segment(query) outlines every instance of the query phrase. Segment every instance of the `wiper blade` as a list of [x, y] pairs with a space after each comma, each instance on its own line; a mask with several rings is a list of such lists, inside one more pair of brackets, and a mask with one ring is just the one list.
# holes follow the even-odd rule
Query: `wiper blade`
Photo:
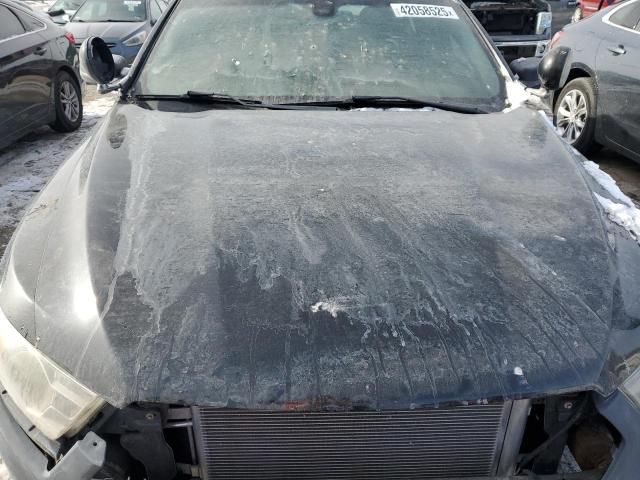
[[399, 96], [353, 96], [348, 98], [335, 100], [312, 102], [286, 103], [281, 105], [310, 106], [330, 107], [343, 108], [361, 108], [366, 107], [389, 108], [422, 108], [429, 107], [437, 109], [461, 113], [478, 114], [487, 112], [477, 107], [415, 98]]
[[187, 91], [185, 95], [187, 98], [199, 100], [198, 99], [213, 103], [227, 103], [245, 105], [263, 105], [263, 101], [237, 97], [226, 94], [222, 94], [211, 92], [191, 91]]
[[212, 92], [188, 91], [184, 94], [178, 95], [162, 95], [146, 94], [136, 95], [135, 98], [139, 100], [172, 100], [192, 102], [200, 102], [209, 104], [226, 105], [233, 105], [251, 108], [282, 109], [289, 109], [285, 106], [281, 106], [266, 104], [259, 100], [245, 98], [241, 98], [225, 94], [221, 94]]

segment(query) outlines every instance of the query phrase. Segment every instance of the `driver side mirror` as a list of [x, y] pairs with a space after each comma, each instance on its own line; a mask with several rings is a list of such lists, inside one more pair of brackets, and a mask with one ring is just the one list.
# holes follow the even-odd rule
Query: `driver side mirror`
[[65, 15], [65, 13], [66, 13], [64, 9], [58, 9], [54, 10], [51, 10], [47, 11], [47, 14], [51, 17], [53, 17]]
[[118, 88], [118, 84], [109, 85], [113, 80], [127, 75], [129, 70], [124, 57], [117, 55], [113, 55], [105, 42], [100, 37], [90, 37], [82, 43], [79, 54], [80, 64], [80, 73], [82, 78], [86, 83], [99, 85], [99, 90], [104, 93]]
[[80, 65], [80, 73], [83, 80], [88, 83], [99, 84], [106, 84], [111, 82], [116, 76], [116, 69], [114, 59], [109, 48], [101, 38], [97, 37], [90, 37], [81, 44], [79, 55]]
[[538, 65], [537, 71], [541, 86], [547, 90], [552, 91], [556, 90], [565, 83], [568, 77], [571, 64], [570, 59], [571, 49], [567, 47], [557, 47], [548, 52], [542, 59]]

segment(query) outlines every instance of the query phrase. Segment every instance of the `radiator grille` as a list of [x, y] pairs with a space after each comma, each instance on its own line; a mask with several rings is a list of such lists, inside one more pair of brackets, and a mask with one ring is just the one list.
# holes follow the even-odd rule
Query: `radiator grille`
[[504, 404], [491, 404], [406, 411], [322, 413], [238, 411], [209, 408], [196, 408], [194, 413], [201, 467], [205, 479], [294, 479], [298, 480], [355, 479], [399, 479], [488, 476], [495, 474], [496, 463], [504, 431], [508, 410]]

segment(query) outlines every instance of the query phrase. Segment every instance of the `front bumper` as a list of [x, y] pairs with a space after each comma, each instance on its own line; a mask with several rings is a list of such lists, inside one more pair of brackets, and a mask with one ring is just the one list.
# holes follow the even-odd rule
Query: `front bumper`
[[549, 41], [548, 35], [518, 35], [516, 36], [492, 36], [493, 41], [508, 62], [521, 57], [542, 57], [546, 51]]
[[[10, 399], [4, 393], [0, 399], [0, 453], [15, 480], [90, 480], [103, 467], [107, 445], [105, 441], [94, 432], [90, 432], [72, 446], [53, 468], [47, 469], [50, 460], [25, 432], [23, 420], [20, 413], [15, 411]], [[636, 480], [640, 450], [640, 411], [621, 392], [617, 392], [606, 399], [594, 393], [593, 398], [598, 411], [616, 427], [622, 436], [622, 440], [615, 453], [612, 462], [604, 475], [600, 472], [595, 471], [566, 474], [540, 475], [536, 474], [501, 477], [475, 477], [471, 480]], [[443, 478], [439, 480], [454, 480]]]
[[0, 402], [0, 455], [11, 473], [12, 477], [18, 480], [90, 480], [100, 469], [104, 462], [106, 447], [106, 442], [93, 432], [87, 434], [71, 448], [53, 468], [48, 469], [49, 458], [40, 450], [22, 428], [10, 410], [9, 404], [10, 400], [6, 395], [2, 395]]

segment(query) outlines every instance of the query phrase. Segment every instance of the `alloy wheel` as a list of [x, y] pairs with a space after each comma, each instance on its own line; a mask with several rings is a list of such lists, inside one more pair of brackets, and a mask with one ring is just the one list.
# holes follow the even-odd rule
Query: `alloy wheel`
[[573, 145], [578, 139], [583, 131], [588, 118], [587, 100], [585, 96], [581, 91], [577, 90], [571, 90], [561, 99], [560, 104], [556, 113], [556, 125], [562, 137], [569, 143]]
[[60, 100], [64, 114], [70, 122], [76, 122], [79, 116], [80, 108], [80, 103], [78, 95], [75, 88], [70, 82], [65, 80], [60, 84]]

